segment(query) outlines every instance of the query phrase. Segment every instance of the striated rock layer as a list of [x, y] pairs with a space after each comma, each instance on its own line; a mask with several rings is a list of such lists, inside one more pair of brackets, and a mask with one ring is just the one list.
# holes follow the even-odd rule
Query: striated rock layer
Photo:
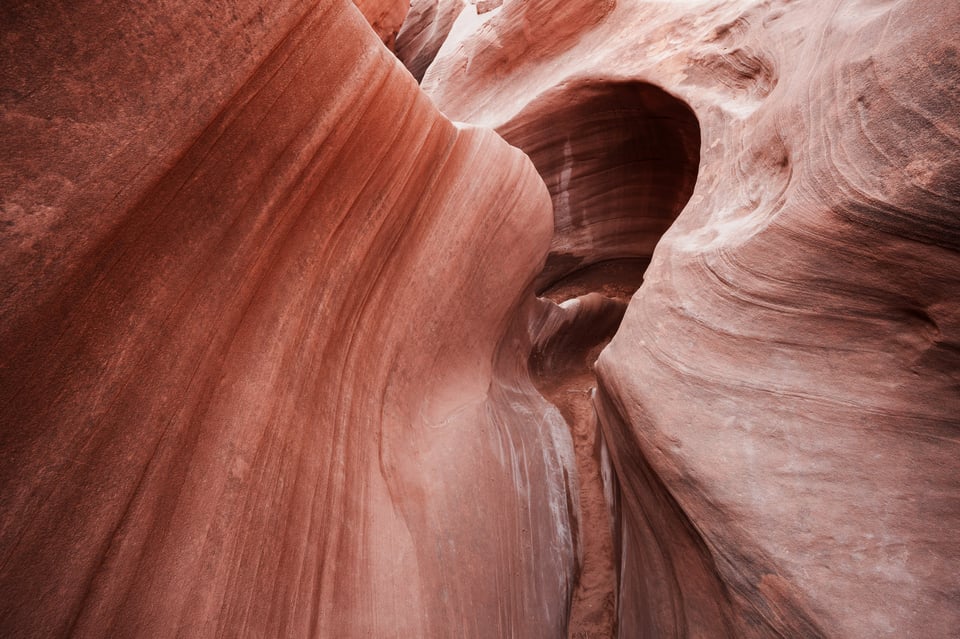
[[328, 0], [223, 6], [214, 2], [7, 5], [2, 10], [2, 219], [0, 325], [0, 632], [3, 636], [556, 637], [565, 631], [574, 575], [573, 520], [578, 508], [571, 439], [557, 410], [537, 394], [527, 373], [534, 277], [542, 269], [551, 234], [550, 197], [528, 159], [489, 131], [455, 127], [437, 112], [351, 4]]
[[358, 8], [371, 26], [387, 47], [393, 48], [398, 34], [405, 20], [410, 6], [408, 0], [353, 0], [354, 5]]
[[624, 258], [650, 258], [657, 241], [689, 199], [696, 181], [699, 159], [699, 127], [695, 116], [686, 105], [654, 86], [641, 82], [599, 81], [567, 81], [541, 95], [508, 122], [497, 129], [505, 139], [528, 153], [549, 188], [554, 206], [555, 229], [548, 261], [538, 280], [538, 288], [544, 289], [570, 274], [595, 263]]
[[[542, 0], [506, 3], [498, 14], [440, 54], [422, 84], [448, 117], [494, 127], [531, 156], [551, 192], [558, 230], [539, 290], [621, 287], [623, 272], [583, 269], [598, 260], [647, 257], [660, 240], [617, 334], [599, 357], [596, 409], [615, 475], [610, 487], [619, 569], [618, 633], [624, 637], [951, 637], [960, 625], [960, 476], [957, 472], [960, 426], [960, 104], [960, 7], [951, 2], [825, 0], [646, 3], [605, 2], [566, 3]], [[582, 523], [602, 530], [606, 520]]]
[[440, 50], [458, 16], [468, 4], [463, 0], [417, 0], [411, 3], [410, 10], [397, 36], [395, 50], [397, 55], [418, 82], [422, 79], [425, 72]]
[[[407, 3], [336, 1], [225, 4], [212, 0], [135, 5], [111, 0], [94, 5], [8, 3], [0, 8], [0, 459], [0, 636], [449, 637], [951, 637], [960, 625], [960, 475], [956, 473], [960, 411], [960, 6], [899, 0], [484, 1], [422, 0], [401, 31]], [[387, 49], [397, 32], [397, 53], [430, 96]]]

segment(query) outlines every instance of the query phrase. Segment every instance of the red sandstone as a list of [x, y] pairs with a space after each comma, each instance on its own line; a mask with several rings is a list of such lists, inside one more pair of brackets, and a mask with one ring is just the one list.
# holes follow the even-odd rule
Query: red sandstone
[[903, 0], [686, 0], [679, 2], [415, 0], [407, 2], [173, 2], [136, 5], [109, 0], [95, 5], [15, 2], [0, 9], [0, 494], [0, 635], [124, 637], [953, 637], [960, 626], [960, 475], [957, 470], [960, 417], [960, 7]]

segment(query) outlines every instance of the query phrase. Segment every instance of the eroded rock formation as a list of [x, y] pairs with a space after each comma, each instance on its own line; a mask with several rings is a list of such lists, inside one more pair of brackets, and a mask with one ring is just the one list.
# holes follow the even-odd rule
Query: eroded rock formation
[[544, 93], [498, 129], [503, 138], [529, 155], [551, 192], [554, 210], [554, 234], [548, 261], [538, 280], [541, 290], [578, 270], [596, 263], [627, 258], [649, 259], [657, 242], [689, 199], [696, 181], [699, 159], [700, 132], [696, 117], [685, 104], [655, 86], [641, 82], [624, 82], [589, 79], [567, 81]]
[[[489, 131], [457, 128], [438, 114], [400, 63], [380, 45], [352, 5], [333, 0], [317, 4], [245, 4], [225, 21], [217, 3], [168, 5], [104, 3], [97, 10], [43, 4], [4, 10], [3, 197], [4, 201], [0, 473], [0, 634], [7, 636], [491, 636], [556, 637], [564, 632], [574, 567], [570, 520], [577, 507], [570, 438], [557, 411], [536, 393], [526, 372], [527, 310], [535, 301], [530, 290], [550, 242], [550, 197], [529, 160]], [[189, 56], [169, 53], [177, 43], [193, 46]]]
[[[708, 2], [583, 4], [576, 38], [567, 33], [571, 21], [548, 2], [512, 3], [429, 69], [423, 86], [449, 117], [495, 127], [532, 157], [552, 193], [558, 230], [540, 289], [568, 268], [616, 254], [641, 257], [657, 242], [653, 260], [616, 336], [599, 357], [597, 411], [616, 476], [620, 568], [619, 632], [621, 636], [726, 636], [947, 637], [960, 625], [960, 551], [954, 532], [960, 524], [957, 435], [960, 424], [960, 252], [959, 62], [960, 14], [952, 3], [872, 2]], [[619, 88], [630, 85], [663, 88], [681, 107], [662, 107], [675, 116], [642, 125], [651, 108]], [[696, 174], [676, 140], [699, 128], [699, 177], [684, 211], [661, 239]], [[570, 277], [595, 284], [621, 275], [577, 271]], [[650, 168], [622, 161], [626, 147]]]
[[353, 0], [354, 3], [380, 38], [388, 47], [393, 48], [398, 34], [406, 18], [410, 5], [408, 0]]
[[960, 415], [960, 7], [903, 0], [687, 0], [676, 3], [536, 0], [502, 2], [417, 1], [403, 27], [407, 2], [221, 3], [210, 0], [135, 5], [112, 0], [94, 5], [8, 3], [0, 8], [0, 273], [0, 636], [546, 637], [950, 637], [960, 625], [960, 475], [956, 472]]
[[463, 0], [417, 0], [411, 4], [409, 13], [396, 39], [396, 54], [415, 78], [419, 82], [440, 50], [457, 18], [468, 4]]

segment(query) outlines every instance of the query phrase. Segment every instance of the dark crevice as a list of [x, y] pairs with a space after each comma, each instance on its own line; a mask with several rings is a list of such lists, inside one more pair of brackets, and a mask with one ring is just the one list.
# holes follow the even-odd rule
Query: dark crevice
[[597, 381], [593, 366], [600, 352], [617, 332], [629, 301], [641, 285], [656, 244], [690, 198], [698, 173], [700, 134], [697, 118], [684, 103], [649, 83], [583, 80], [567, 82], [542, 95], [498, 131], [507, 141], [528, 153], [546, 183], [554, 203], [555, 233], [546, 265], [536, 283], [542, 310], [533, 329], [533, 348], [529, 361], [530, 374], [540, 393], [558, 409], [570, 427], [578, 471], [580, 512], [577, 523], [578, 578], [570, 606], [568, 636], [576, 639], [612, 637], [617, 633], [620, 556], [628, 550], [620, 533], [619, 505], [611, 502], [621, 487], [605, 485], [603, 476], [611, 477], [595, 404]]
[[557, 408], [570, 427], [579, 481], [578, 487], [580, 511], [577, 520], [578, 537], [575, 541], [580, 559], [576, 585], [571, 604], [568, 636], [578, 638], [613, 637], [616, 629], [616, 592], [617, 580], [612, 520], [602, 481], [602, 443], [592, 399], [596, 381], [592, 363], [617, 330], [626, 307], [626, 301], [606, 297], [598, 293], [589, 293], [558, 305], [544, 299], [540, 325], [536, 327], [529, 366], [533, 382], [543, 396]]
[[450, 32], [458, 16], [468, 5], [463, 2], [455, 0], [422, 0], [412, 3], [408, 14], [397, 35], [394, 50], [397, 56], [417, 81], [421, 82], [428, 68], [433, 62]]
[[[545, 291], [562, 279], [594, 263], [623, 259], [649, 259], [660, 237], [667, 230], [692, 195], [699, 167], [700, 133], [697, 117], [685, 103], [649, 83], [585, 79], [568, 81], [543, 94], [497, 131], [510, 143], [528, 153], [551, 194], [554, 208], [555, 232], [546, 264], [536, 283], [538, 291]], [[642, 277], [642, 270], [626, 278], [635, 282]]]

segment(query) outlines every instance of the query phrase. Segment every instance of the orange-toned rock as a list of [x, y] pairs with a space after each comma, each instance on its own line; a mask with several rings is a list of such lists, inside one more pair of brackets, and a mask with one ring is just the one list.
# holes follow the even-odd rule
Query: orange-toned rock
[[404, 22], [410, 7], [409, 0], [353, 0], [354, 3], [380, 38], [388, 47], [393, 48], [399, 31]]
[[462, 0], [417, 0], [412, 3], [407, 17], [397, 36], [395, 50], [398, 57], [417, 80], [421, 80], [426, 70], [440, 50], [457, 18], [468, 4]]
[[428, 97], [387, 49], [406, 12], [406, 3], [200, 2], [128, 3], [109, 0], [93, 6], [10, 2], [0, 12], [0, 460], [0, 636], [501, 637], [952, 637], [960, 623], [960, 479], [956, 471], [960, 422], [960, 58], [960, 7], [903, 0], [686, 0], [674, 3], [546, 0], [419, 3], [397, 43], [400, 58], [422, 81]]
[[[597, 281], [597, 271], [554, 278], [589, 261], [630, 253], [641, 260], [689, 194], [687, 206], [660, 241], [617, 335], [599, 358], [597, 408], [616, 478], [620, 573], [619, 636], [951, 637], [960, 625], [959, 474], [960, 372], [960, 92], [960, 9], [951, 2], [783, 2], [581, 3], [576, 21], [550, 0], [506, 3], [493, 18], [440, 53], [422, 83], [447, 116], [493, 127], [530, 154], [551, 190], [559, 232], [540, 289]], [[657, 87], [690, 110], [642, 108], [625, 86]], [[694, 121], [701, 141], [698, 169], [672, 140], [690, 139]], [[685, 192], [689, 176], [699, 173], [692, 195]], [[628, 147], [647, 168], [628, 162]]]
[[548, 250], [551, 230], [549, 196], [530, 161], [489, 131], [456, 127], [441, 116], [348, 2], [252, 4], [106, 2], [91, 8], [45, 3], [3, 9], [2, 158], [4, 291], [0, 305], [0, 636], [488, 637], [492, 634], [554, 638], [565, 630], [574, 566], [571, 519], [577, 507], [570, 438], [557, 411], [538, 396], [526, 372], [531, 286]]
[[497, 129], [507, 141], [528, 153], [551, 192], [554, 208], [555, 230], [547, 264], [538, 279], [538, 288], [545, 288], [572, 273], [594, 263], [625, 258], [650, 258], [657, 242], [689, 199], [696, 181], [699, 158], [700, 132], [696, 117], [687, 105], [647, 82], [567, 81], [537, 97], [530, 105]]

